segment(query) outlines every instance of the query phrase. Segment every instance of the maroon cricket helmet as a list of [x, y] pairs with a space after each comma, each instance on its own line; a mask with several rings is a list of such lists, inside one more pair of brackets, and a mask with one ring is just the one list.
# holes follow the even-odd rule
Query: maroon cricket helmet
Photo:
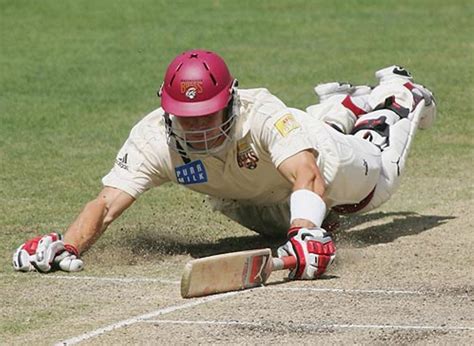
[[227, 107], [232, 97], [234, 79], [230, 73], [226, 64], [222, 58], [214, 52], [196, 49], [187, 51], [176, 57], [168, 66], [160, 92], [161, 100], [161, 105], [165, 112], [176, 116], [191, 117], [207, 115], [218, 111]]

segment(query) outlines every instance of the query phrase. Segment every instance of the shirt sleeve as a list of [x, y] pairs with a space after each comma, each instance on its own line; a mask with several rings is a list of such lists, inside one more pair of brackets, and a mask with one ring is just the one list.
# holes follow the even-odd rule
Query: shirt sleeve
[[130, 135], [116, 156], [115, 163], [110, 171], [102, 180], [103, 185], [119, 189], [129, 194], [136, 199], [143, 193], [153, 187], [161, 185], [169, 180], [163, 173], [164, 169], [161, 169], [159, 153], [157, 155], [155, 146], [153, 144], [153, 140], [157, 140], [156, 136], [150, 135], [147, 131], [147, 125], [138, 123], [133, 129]]
[[264, 121], [257, 128], [257, 133], [263, 146], [270, 154], [273, 163], [277, 167], [285, 160], [301, 151], [314, 148], [309, 140], [308, 134], [301, 122], [301, 118], [297, 112], [302, 112], [287, 108], [284, 108], [272, 113], [271, 115], [266, 116]]

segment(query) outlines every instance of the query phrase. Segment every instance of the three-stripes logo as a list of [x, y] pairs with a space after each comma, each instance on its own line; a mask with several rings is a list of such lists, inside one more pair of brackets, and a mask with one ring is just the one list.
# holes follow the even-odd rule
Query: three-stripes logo
[[128, 163], [127, 165], [128, 159], [128, 153], [125, 153], [123, 157], [119, 157], [116, 159], [116, 163], [119, 167], [123, 169], [128, 170]]

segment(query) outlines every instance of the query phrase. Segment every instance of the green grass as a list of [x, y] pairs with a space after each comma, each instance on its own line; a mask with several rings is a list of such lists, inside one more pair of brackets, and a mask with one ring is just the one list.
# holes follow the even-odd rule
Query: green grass
[[[407, 175], [416, 178], [449, 178], [455, 181], [467, 180], [468, 192], [464, 184], [437, 187], [446, 204], [450, 198], [472, 199], [473, 136], [472, 77], [473, 49], [472, 28], [474, 4], [470, 1], [306, 1], [138, 1], [51, 1], [1, 0], [0, 5], [0, 220], [0, 271], [10, 272], [10, 252], [30, 235], [53, 230], [64, 230], [88, 200], [94, 197], [101, 187], [100, 179], [111, 168], [115, 155], [133, 124], [160, 104], [155, 94], [167, 64], [177, 53], [190, 48], [205, 48], [217, 51], [224, 57], [243, 88], [266, 86], [289, 105], [303, 108], [316, 101], [311, 88], [320, 81], [349, 80], [358, 83], [375, 83], [373, 74], [376, 69], [395, 63], [407, 66], [417, 79], [435, 91], [439, 104], [439, 120], [434, 128], [417, 136]], [[165, 234], [186, 243], [191, 233], [193, 243], [247, 232], [219, 216], [211, 214], [198, 195], [185, 192], [181, 188], [166, 186], [144, 196], [112, 229], [97, 245], [102, 248], [110, 244], [123, 245], [124, 239], [133, 239], [129, 232]]]

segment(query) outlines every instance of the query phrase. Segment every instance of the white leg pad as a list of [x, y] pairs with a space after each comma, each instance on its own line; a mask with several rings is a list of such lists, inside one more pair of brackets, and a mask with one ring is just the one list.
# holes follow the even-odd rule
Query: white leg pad
[[411, 120], [406, 118], [399, 121], [390, 127], [389, 141], [389, 145], [382, 153], [382, 170], [372, 199], [368, 205], [359, 213], [367, 212], [376, 208], [388, 201], [398, 188], [400, 184], [400, 180], [404, 170], [407, 158], [417, 130], [421, 115], [426, 107], [422, 101], [410, 116]]

